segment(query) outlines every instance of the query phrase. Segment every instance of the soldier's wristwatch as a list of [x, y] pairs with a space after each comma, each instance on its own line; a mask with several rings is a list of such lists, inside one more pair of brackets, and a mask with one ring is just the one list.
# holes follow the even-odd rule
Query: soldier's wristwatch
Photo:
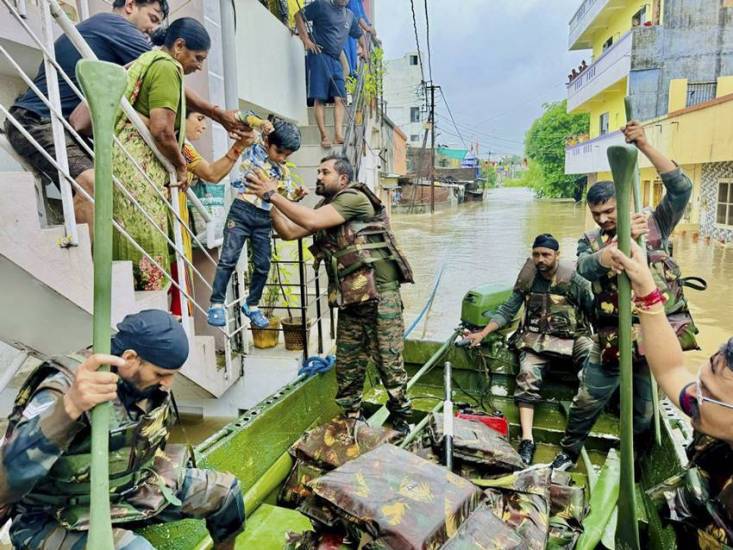
[[271, 197], [275, 194], [275, 190], [270, 190], [266, 192], [265, 192], [262, 197], [262, 200], [269, 203], [271, 201]]

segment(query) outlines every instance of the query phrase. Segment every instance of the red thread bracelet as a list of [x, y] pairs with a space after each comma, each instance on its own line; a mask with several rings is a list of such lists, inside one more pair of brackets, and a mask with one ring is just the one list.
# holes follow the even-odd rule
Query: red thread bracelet
[[634, 299], [634, 304], [638, 307], [642, 309], [648, 309], [657, 304], [666, 302], [666, 299], [662, 293], [657, 287], [653, 291], [645, 296], [636, 296]]

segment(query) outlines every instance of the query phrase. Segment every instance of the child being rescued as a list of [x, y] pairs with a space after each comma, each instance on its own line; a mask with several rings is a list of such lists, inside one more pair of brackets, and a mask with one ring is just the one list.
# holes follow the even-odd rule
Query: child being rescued
[[224, 230], [224, 240], [214, 280], [208, 313], [208, 323], [213, 326], [224, 326], [226, 322], [224, 306], [227, 286], [246, 240], [250, 240], [254, 268], [251, 277], [250, 292], [241, 309], [256, 329], [269, 327], [269, 321], [258, 307], [270, 270], [272, 227], [270, 215], [271, 203], [267, 200], [259, 199], [256, 195], [247, 192], [246, 175], [256, 171], [278, 181], [278, 192], [290, 200], [299, 202], [307, 193], [307, 189], [293, 182], [286, 164], [287, 158], [301, 147], [301, 138], [299, 130], [295, 125], [278, 119], [264, 120], [250, 112], [240, 114], [240, 118], [249, 126], [259, 131], [264, 137], [243, 152], [239, 164], [239, 174], [231, 179], [236, 196], [229, 211]]

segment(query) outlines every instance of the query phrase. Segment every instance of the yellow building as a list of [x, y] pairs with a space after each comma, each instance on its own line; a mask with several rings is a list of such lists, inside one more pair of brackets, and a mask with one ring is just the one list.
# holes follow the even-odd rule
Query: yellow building
[[[676, 0], [584, 0], [569, 25], [569, 46], [570, 50], [590, 50], [592, 57], [586, 68], [567, 84], [568, 112], [590, 114], [590, 133], [566, 149], [566, 174], [587, 174], [589, 183], [610, 178], [606, 151], [609, 146], [624, 142], [619, 129], [626, 123], [624, 97], [631, 97], [635, 118], [644, 122], [648, 136], [654, 144], [681, 165], [694, 183], [693, 199], [683, 221], [683, 228], [700, 228], [702, 233], [724, 241], [733, 240], [733, 194], [729, 198], [728, 182], [733, 180], [733, 1], [725, 0], [712, 2]], [[663, 188], [657, 175], [645, 158], [641, 158], [642, 193], [645, 206], [654, 206], [660, 200]]]

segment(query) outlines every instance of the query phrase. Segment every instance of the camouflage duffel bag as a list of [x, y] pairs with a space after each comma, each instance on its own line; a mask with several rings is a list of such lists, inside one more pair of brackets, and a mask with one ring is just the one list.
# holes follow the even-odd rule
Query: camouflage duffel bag
[[358, 528], [361, 540], [370, 539], [369, 547], [405, 550], [437, 549], [450, 538], [478, 504], [481, 493], [473, 484], [441, 467], [424, 460], [411, 453], [391, 445], [385, 444], [309, 483], [315, 494], [330, 505], [341, 517], [346, 524]]
[[[278, 496], [279, 502], [290, 507], [296, 507], [311, 497], [312, 492], [307, 484], [312, 480], [385, 442], [391, 441], [399, 435], [393, 430], [381, 427], [372, 428], [364, 422], [338, 417], [327, 423], [306, 432], [290, 447], [290, 454], [295, 458], [295, 463]], [[326, 518], [318, 518], [322, 521]]]
[[311, 463], [327, 470], [336, 468], [374, 448], [386, 442], [390, 442], [396, 439], [399, 435], [396, 431], [382, 427], [372, 428], [365, 422], [341, 417], [337, 417], [325, 424], [317, 427], [303, 434], [299, 440], [294, 443], [290, 450], [290, 454], [306, 462]]
[[498, 517], [493, 513], [486, 503], [482, 503], [460, 527], [458, 531], [440, 550], [507, 549], [522, 548], [526, 547], [524, 540], [520, 537]]
[[[453, 457], [472, 464], [478, 466], [482, 473], [490, 474], [515, 471], [524, 468], [524, 463], [507, 439], [482, 423], [459, 418], [453, 418]], [[431, 443], [435, 449], [441, 449], [443, 445], [443, 417], [442, 413], [436, 413], [431, 421], [430, 432]]]

